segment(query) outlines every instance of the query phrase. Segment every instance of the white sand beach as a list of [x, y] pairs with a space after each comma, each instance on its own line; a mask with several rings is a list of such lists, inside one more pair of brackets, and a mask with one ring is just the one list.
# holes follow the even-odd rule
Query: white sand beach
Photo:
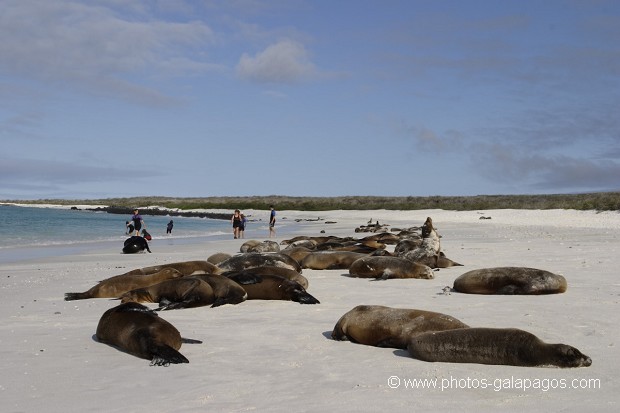
[[[465, 266], [438, 270], [432, 280], [415, 279], [372, 281], [347, 277], [345, 270], [303, 270], [309, 281], [308, 291], [322, 302], [314, 306], [285, 301], [247, 301], [241, 304], [160, 312], [160, 316], [173, 324], [184, 337], [202, 340], [203, 344], [184, 344], [180, 351], [191, 363], [158, 367], [93, 339], [101, 314], [119, 302], [106, 299], [64, 301], [64, 293], [84, 291], [103, 279], [140, 267], [178, 261], [204, 259], [216, 252], [236, 253], [244, 240], [226, 240], [184, 245], [170, 245], [156, 236], [151, 243], [152, 254], [120, 255], [122, 245], [85, 253], [0, 265], [0, 350], [3, 362], [0, 380], [0, 404], [2, 412], [178, 412], [203, 411], [234, 412], [257, 411], [281, 412], [428, 411], [539, 411], [618, 411], [619, 405], [620, 286], [620, 213], [561, 210], [542, 211], [500, 210], [461, 212], [426, 210], [422, 211], [330, 211], [320, 212], [278, 211], [279, 223], [293, 234], [359, 236], [353, 230], [371, 220], [401, 228], [421, 225], [428, 216], [432, 217], [446, 255]], [[592, 366], [568, 369], [422, 362], [409, 357], [406, 351], [334, 341], [329, 336], [339, 317], [360, 303], [429, 310], [449, 314], [472, 326], [521, 328], [549, 343], [568, 343], [592, 358]], [[539, 296], [488, 296], [441, 292], [458, 276], [472, 269], [501, 266], [529, 266], [561, 274], [568, 280], [568, 290], [562, 294]], [[319, 216], [321, 221], [294, 221]], [[254, 239], [265, 240], [268, 235], [266, 226], [263, 236]], [[289, 238], [278, 233], [276, 241]]]

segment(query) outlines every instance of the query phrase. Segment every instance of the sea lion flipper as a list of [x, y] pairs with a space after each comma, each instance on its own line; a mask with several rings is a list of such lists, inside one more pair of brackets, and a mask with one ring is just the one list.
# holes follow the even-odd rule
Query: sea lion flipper
[[204, 343], [200, 340], [187, 338], [181, 338], [183, 344], [201, 344]]
[[64, 300], [67, 301], [77, 300], [89, 298], [85, 293], [67, 292], [69, 293], [65, 293], [65, 295]]
[[293, 300], [298, 302], [301, 304], [320, 304], [320, 301], [310, 294], [305, 291], [300, 290], [296, 290], [294, 295]]
[[176, 350], [169, 346], [165, 345], [161, 345], [153, 348], [153, 357], [150, 364], [152, 366], [167, 366], [171, 364], [189, 363], [188, 359]]

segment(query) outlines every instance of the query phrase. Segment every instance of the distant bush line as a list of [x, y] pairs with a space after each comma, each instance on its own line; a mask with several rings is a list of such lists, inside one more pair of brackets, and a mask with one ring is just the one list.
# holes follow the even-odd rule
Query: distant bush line
[[460, 211], [498, 209], [564, 209], [610, 211], [620, 211], [620, 192], [602, 192], [598, 193], [568, 194], [522, 195], [437, 196], [420, 197], [416, 196], [399, 197], [365, 196], [316, 197], [266, 196], [185, 198], [165, 197], [141, 197], [80, 200], [68, 200], [48, 199], [33, 201], [2, 201], [18, 203], [44, 203], [68, 205], [80, 204], [101, 205], [123, 208], [154, 206], [183, 210], [202, 209], [222, 209], [226, 210], [243, 209], [267, 210], [271, 204], [278, 210], [324, 211], [329, 210], [374, 210], [378, 209], [397, 210], [439, 209]]

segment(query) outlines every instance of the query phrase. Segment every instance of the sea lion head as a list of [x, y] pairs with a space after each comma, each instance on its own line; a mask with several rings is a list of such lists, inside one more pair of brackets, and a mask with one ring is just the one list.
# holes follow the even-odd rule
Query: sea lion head
[[562, 367], [587, 367], [591, 365], [592, 361], [590, 357], [580, 352], [577, 348], [564, 344], [556, 344], [552, 346], [552, 352], [553, 364]]

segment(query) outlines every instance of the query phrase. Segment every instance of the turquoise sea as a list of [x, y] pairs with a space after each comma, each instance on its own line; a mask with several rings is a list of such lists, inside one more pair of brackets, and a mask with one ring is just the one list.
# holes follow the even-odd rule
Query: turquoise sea
[[[127, 236], [125, 223], [131, 216], [99, 212], [53, 208], [31, 207], [0, 205], [0, 263], [4, 263], [51, 256], [64, 255], [96, 248], [101, 243], [118, 243], [120, 251]], [[204, 218], [157, 216], [143, 215], [147, 231], [151, 234], [154, 240], [165, 239], [167, 243], [181, 244], [195, 241], [200, 238], [207, 240], [228, 239], [232, 233], [230, 221]], [[166, 235], [166, 225], [171, 219], [175, 222], [172, 235]]]

